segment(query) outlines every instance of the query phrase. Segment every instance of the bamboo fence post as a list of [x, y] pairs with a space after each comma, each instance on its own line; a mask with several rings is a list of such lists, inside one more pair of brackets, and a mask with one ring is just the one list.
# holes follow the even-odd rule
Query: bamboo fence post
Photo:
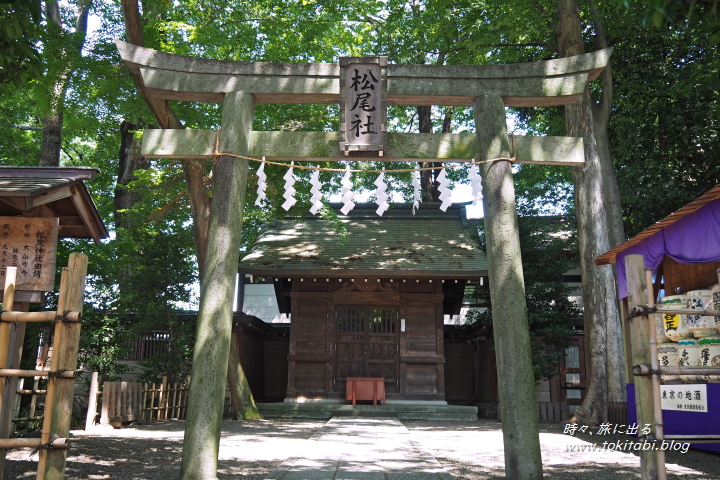
[[129, 404], [128, 399], [128, 387], [127, 382], [120, 382], [120, 387], [119, 404], [120, 408], [118, 413], [118, 417], [122, 419], [128, 415], [128, 408]]
[[152, 423], [153, 419], [153, 414], [155, 414], [155, 418], [157, 421], [157, 410], [155, 410], [155, 402], [156, 394], [155, 396], [156, 390], [156, 385], [157, 384], [153, 383], [151, 389], [150, 413], [150, 420]]
[[[660, 396], [660, 375], [656, 373], [649, 378], [651, 378], [653, 395], [653, 410], [655, 433], [656, 438], [661, 441], [664, 437], [664, 433], [662, 411]], [[658, 372], [659, 364], [657, 349], [657, 331], [655, 314], [648, 317], [649, 333], [650, 357], [650, 364], [653, 371]], [[652, 269], [645, 269], [646, 298], [648, 307], [654, 307], [656, 297], [652, 280]], [[660, 449], [657, 453], [657, 468], [659, 480], [666, 480], [665, 459], [665, 452]]]
[[97, 413], [98, 382], [98, 372], [92, 372], [91, 377], [90, 389], [89, 393], [88, 402], [88, 410], [86, 415], [85, 430], [90, 430], [94, 424]]
[[174, 383], [173, 406], [173, 418], [179, 419], [179, 410], [178, 406], [180, 397], [180, 385], [179, 381]]
[[149, 419], [146, 414], [147, 410], [147, 401], [148, 397], [147, 392], [148, 384], [144, 383], [146, 384], [142, 384], [142, 403], [141, 414], [144, 416], [142, 417], [148, 421], [149, 421]]
[[30, 407], [28, 412], [28, 416], [30, 421], [34, 420], [36, 415], [38, 392], [40, 385], [40, 377], [34, 377], [33, 384], [33, 388], [32, 386], [33, 392]]
[[169, 405], [168, 414], [168, 418], [174, 418], [177, 416], [175, 415], [176, 397], [177, 393], [176, 388], [176, 383], [170, 383], [169, 386], [168, 395]]
[[[5, 280], [2, 311], [12, 311], [14, 306], [14, 301], [16, 277], [17, 267], [6, 267], [5, 274]], [[10, 342], [10, 323], [4, 322], [0, 322], [0, 368], [8, 368], [8, 357]], [[9, 388], [9, 384], [4, 378], [0, 378], [0, 419], [11, 418], [10, 413], [13, 407], [9, 401], [11, 397], [6, 394], [6, 383]], [[4, 477], [5, 458], [6, 454], [3, 450], [0, 454], [0, 480]], [[6, 422], [0, 421], [0, 438], [9, 438], [9, 431], [5, 432], [3, 427]]]
[[180, 420], [184, 418], [183, 415], [183, 406], [185, 389], [185, 385], [183, 382], [179, 382], [178, 399], [177, 418]]
[[143, 385], [139, 383], [136, 383], [135, 393], [136, 405], [138, 410], [135, 415], [137, 416], [136, 421], [142, 421], [143, 417]]
[[[41, 439], [37, 438], [14, 438], [10, 439], [0, 439], [0, 449], [29, 448], [38, 448], [41, 444]], [[49, 444], [54, 448], [67, 448], [68, 444], [68, 438], [56, 438]]]
[[[57, 376], [58, 371], [75, 371], [77, 366], [77, 355], [79, 347], [80, 323], [63, 321], [64, 312], [71, 311], [82, 312], [88, 260], [86, 254], [70, 253], [67, 267], [62, 270], [60, 294], [58, 300], [58, 319], [55, 330], [55, 344], [46, 400], [45, 416], [41, 438], [41, 445], [48, 445], [52, 436], [63, 438], [69, 437], [69, 433], [73, 402], [75, 379]], [[41, 447], [37, 480], [60, 480], [64, 478], [67, 450]]]
[[[3, 311], [12, 311], [14, 302], [16, 274], [17, 267], [6, 267], [3, 303]], [[0, 368], [3, 369], [9, 367], [7, 362], [10, 337], [10, 323], [6, 322], [0, 322]], [[3, 380], [0, 384], [0, 411], [4, 411], [8, 408], [4, 403], [4, 397], [5, 383]]]
[[[646, 436], [640, 435], [641, 440], [650, 442], [657, 441], [657, 425], [655, 419], [655, 397], [652, 378], [648, 376], [635, 376], [635, 399], [637, 414], [637, 424], [642, 425], [651, 424], [651, 434]], [[655, 329], [654, 325], [651, 326], [647, 314], [630, 318], [630, 329], [632, 345], [632, 354], [631, 361], [633, 365], [642, 364], [646, 365], [651, 363], [652, 350], [650, 345], [651, 331]], [[625, 260], [628, 290], [629, 306], [631, 312], [634, 307], [644, 305], [647, 301], [644, 268], [644, 260], [642, 255], [628, 255]], [[664, 470], [664, 463], [660, 466], [657, 451], [649, 450], [641, 450], [639, 454], [641, 462], [641, 480], [660, 480], [659, 469]]]
[[104, 382], [102, 388], [102, 404], [101, 409], [100, 424], [105, 425], [109, 425], [110, 410], [110, 404], [109, 400], [111, 395], [110, 388], [111, 382]]
[[160, 391], [158, 405], [159, 409], [158, 410], [158, 421], [166, 420], [167, 408], [167, 391], [166, 393], [167, 385], [167, 376], [163, 376], [161, 385], [160, 386]]
[[[25, 389], [26, 377], [19, 380], [17, 388], [13, 412], [13, 419], [17, 419], [20, 418], [20, 413], [22, 394]], [[34, 396], [34, 387], [31, 391]]]

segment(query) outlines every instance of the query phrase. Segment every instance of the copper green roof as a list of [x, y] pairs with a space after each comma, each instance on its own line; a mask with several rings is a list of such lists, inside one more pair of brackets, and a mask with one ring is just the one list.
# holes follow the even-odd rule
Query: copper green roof
[[395, 205], [381, 217], [375, 214], [376, 206], [359, 204], [347, 216], [340, 213], [334, 205], [346, 233], [342, 231], [332, 222], [310, 215], [302, 221], [290, 218], [279, 220], [264, 230], [250, 251], [240, 262], [239, 268], [241, 272], [258, 275], [277, 276], [312, 275], [349, 276], [360, 275], [437, 277], [448, 278], [474, 278], [487, 275], [487, 263], [485, 255], [480, 246], [475, 223], [465, 219], [464, 205], [455, 205], [442, 212], [436, 203], [424, 203], [413, 217], [410, 205]]

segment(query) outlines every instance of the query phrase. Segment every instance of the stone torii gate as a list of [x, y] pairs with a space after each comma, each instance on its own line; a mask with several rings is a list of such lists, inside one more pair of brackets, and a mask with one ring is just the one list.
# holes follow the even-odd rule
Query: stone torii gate
[[[351, 160], [371, 157], [386, 161], [493, 161], [482, 165], [486, 238], [491, 299], [494, 305], [493, 315], [507, 478], [542, 479], [538, 425], [511, 162], [577, 166], [585, 162], [582, 138], [556, 137], [508, 136], [505, 107], [561, 106], [574, 103], [607, 65], [612, 49], [567, 58], [523, 64], [469, 66], [387, 65], [383, 57], [342, 59], [340, 64], [305, 64], [220, 61], [169, 54], [116, 41], [123, 59], [130, 69], [141, 76], [148, 101], [169, 100], [224, 103], [220, 130], [144, 130], [142, 153], [145, 157], [180, 158], [217, 158], [207, 257], [218, 259], [217, 263], [208, 262], [200, 306], [181, 478], [215, 480], [231, 327], [233, 280], [237, 265], [246, 184], [237, 180], [248, 167], [247, 157], [265, 156], [268, 160]], [[477, 134], [429, 134], [384, 132], [384, 116], [373, 119], [379, 133], [369, 146], [352, 144], [351, 108], [341, 107], [341, 132], [272, 132], [252, 131], [254, 108], [257, 103], [284, 104], [342, 104], [348, 94], [348, 67], [378, 68], [373, 76], [384, 87], [377, 103], [364, 105], [363, 117], [377, 106], [398, 105], [474, 106]]]

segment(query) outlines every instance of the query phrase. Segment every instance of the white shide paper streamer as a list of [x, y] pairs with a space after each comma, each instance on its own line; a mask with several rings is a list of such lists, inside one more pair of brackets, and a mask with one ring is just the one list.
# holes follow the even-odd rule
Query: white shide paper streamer
[[342, 187], [341, 192], [342, 197], [342, 201], [345, 205], [341, 208], [341, 212], [346, 216], [355, 206], [352, 200], [355, 194], [352, 191], [353, 184], [350, 178], [351, 173], [349, 165], [346, 168], [346, 172], [341, 182]]
[[445, 168], [442, 168], [441, 171], [436, 180], [438, 183], [438, 191], [440, 192], [439, 199], [443, 202], [439, 208], [444, 212], [446, 211], [448, 207], [452, 204], [451, 198], [451, 192], [449, 188], [450, 180], [446, 177]]
[[293, 168], [294, 162], [291, 162], [291, 166], [283, 177], [285, 181], [284, 189], [285, 189], [283, 196], [286, 200], [281, 206], [287, 211], [298, 201], [294, 197], [296, 191], [293, 186], [295, 182], [293, 175]]
[[384, 173], [383, 171], [374, 182], [377, 188], [375, 192], [377, 208], [376, 213], [377, 215], [382, 216], [389, 207], [387, 200], [388, 196], [386, 192], [387, 188], [387, 185], [384, 180]]
[[312, 195], [310, 201], [312, 204], [310, 211], [312, 214], [316, 214], [322, 208], [323, 204], [322, 200], [323, 196], [322, 192], [320, 190], [322, 184], [319, 177], [320, 173], [320, 170], [315, 170], [311, 177], [310, 183], [311, 187], [310, 191]]
[[420, 188], [421, 184], [420, 179], [420, 175], [421, 175], [419, 171], [414, 171], [412, 179], [412, 185], [414, 189], [413, 200], [412, 212], [414, 216], [417, 209], [419, 209], [419, 205], [421, 200], [421, 192]]
[[476, 206], [482, 201], [483, 197], [483, 188], [481, 183], [482, 179], [481, 175], [478, 172], [478, 165], [471, 165], [469, 172], [469, 176], [470, 182], [472, 189], [472, 206]]
[[265, 158], [263, 155], [262, 159], [263, 161], [255, 174], [259, 177], [258, 178], [257, 197], [254, 205], [261, 206], [262, 201], [266, 199], [266, 192], [265, 194], [266, 186], [266, 175], [264, 172]]

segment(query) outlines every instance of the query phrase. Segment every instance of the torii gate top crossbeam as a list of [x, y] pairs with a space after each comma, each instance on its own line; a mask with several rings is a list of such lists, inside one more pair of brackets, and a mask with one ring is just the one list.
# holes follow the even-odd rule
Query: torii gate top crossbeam
[[[507, 107], [555, 106], [574, 103], [583, 91], [587, 83], [597, 77], [608, 63], [613, 48], [605, 49], [577, 56], [538, 62], [501, 65], [388, 65], [388, 104], [413, 105], [471, 106], [477, 96], [491, 93], [500, 94]], [[141, 75], [148, 93], [160, 99], [201, 102], [223, 102], [226, 92], [243, 91], [253, 94], [257, 103], [310, 103], [323, 104], [340, 103], [339, 65], [328, 63], [272, 63], [213, 60], [165, 53], [115, 40], [124, 62], [133, 72]]]

